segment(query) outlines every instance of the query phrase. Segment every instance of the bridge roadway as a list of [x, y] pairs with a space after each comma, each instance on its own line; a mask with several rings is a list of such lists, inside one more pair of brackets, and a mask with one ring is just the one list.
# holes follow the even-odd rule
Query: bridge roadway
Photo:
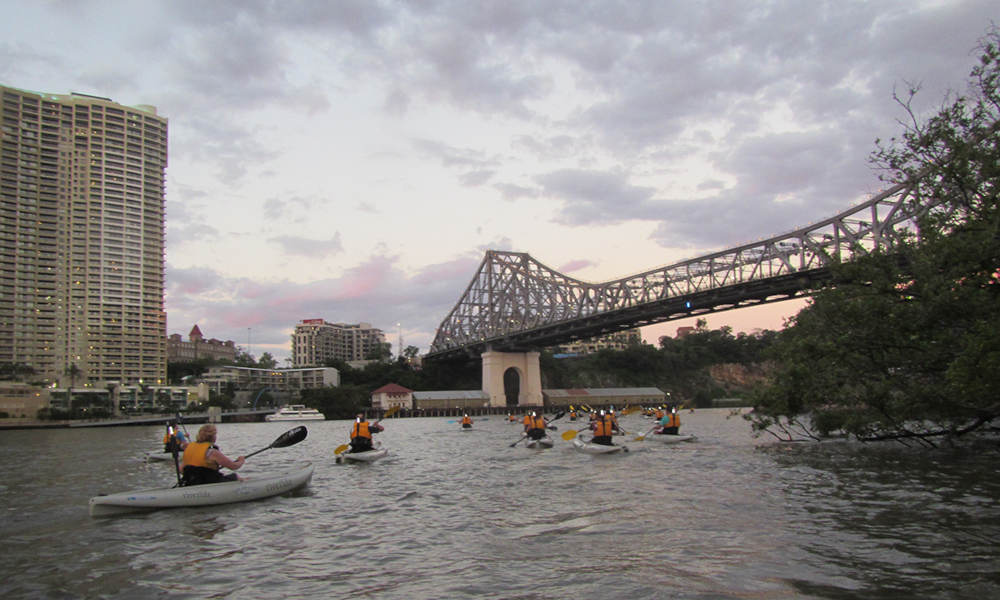
[[918, 219], [930, 212], [947, 210], [947, 205], [918, 192], [919, 178], [912, 183], [897, 185], [835, 216], [788, 233], [723, 250], [612, 281], [597, 283], [580, 281], [547, 267], [526, 253], [488, 250], [473, 280], [438, 329], [425, 360], [476, 356], [488, 351], [522, 352], [656, 323], [806, 296], [820, 283], [830, 278], [830, 265], [877, 252], [890, 252], [902, 242], [919, 233]]

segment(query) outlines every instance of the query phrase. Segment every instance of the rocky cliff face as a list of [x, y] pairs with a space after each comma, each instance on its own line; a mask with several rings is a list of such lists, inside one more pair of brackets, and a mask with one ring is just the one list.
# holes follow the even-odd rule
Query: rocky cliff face
[[712, 379], [728, 391], [742, 391], [747, 390], [767, 379], [770, 369], [768, 364], [758, 364], [748, 365], [736, 363], [728, 363], [709, 366], [709, 374]]

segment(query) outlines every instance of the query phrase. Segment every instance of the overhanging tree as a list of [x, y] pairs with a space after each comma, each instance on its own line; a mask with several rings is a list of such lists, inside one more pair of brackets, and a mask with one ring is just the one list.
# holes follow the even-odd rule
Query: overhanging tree
[[758, 433], [766, 431], [782, 439], [844, 432], [865, 440], [898, 439], [934, 445], [939, 437], [953, 438], [985, 428], [994, 428], [1000, 414], [1000, 254], [1000, 213], [996, 196], [1000, 172], [1000, 91], [1000, 33], [993, 27], [980, 42], [980, 62], [972, 69], [968, 93], [948, 97], [942, 110], [923, 123], [910, 107], [918, 88], [897, 99], [909, 117], [899, 138], [878, 142], [871, 159], [887, 183], [909, 183], [916, 186], [916, 196], [938, 198], [943, 202], [919, 223], [920, 234], [887, 253], [836, 266], [831, 284], [814, 295], [811, 304], [793, 319], [771, 350], [778, 368], [772, 381], [754, 395], [755, 409], [748, 417]]

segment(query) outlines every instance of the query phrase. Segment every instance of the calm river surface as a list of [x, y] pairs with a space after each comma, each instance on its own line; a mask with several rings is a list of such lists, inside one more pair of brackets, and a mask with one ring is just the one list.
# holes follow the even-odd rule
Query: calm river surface
[[[682, 432], [698, 434], [697, 442], [671, 445], [631, 440], [650, 426], [639, 414], [623, 418], [630, 453], [599, 457], [580, 454], [558, 436], [577, 424], [561, 419], [553, 450], [509, 448], [521, 429], [498, 416], [477, 420], [473, 431], [463, 432], [446, 418], [389, 419], [380, 438], [391, 453], [371, 465], [335, 465], [332, 449], [347, 441], [348, 421], [307, 422], [309, 437], [295, 447], [268, 450], [249, 459], [241, 474], [251, 476], [312, 460], [316, 469], [311, 485], [298, 495], [219, 507], [165, 510], [133, 516], [96, 519], [88, 516], [88, 498], [103, 493], [172, 485], [175, 480], [172, 463], [145, 463], [143, 453], [157, 448], [163, 427], [11, 431], [0, 432], [6, 476], [0, 485], [2, 549], [0, 556], [0, 598], [512, 598], [529, 599], [752, 598], [1000, 598], [1000, 453], [996, 445], [972, 450], [913, 451], [896, 445], [858, 446], [844, 443], [779, 445], [751, 438], [748, 424], [725, 409], [683, 413]], [[219, 446], [232, 457], [264, 448], [295, 423], [220, 424]]]

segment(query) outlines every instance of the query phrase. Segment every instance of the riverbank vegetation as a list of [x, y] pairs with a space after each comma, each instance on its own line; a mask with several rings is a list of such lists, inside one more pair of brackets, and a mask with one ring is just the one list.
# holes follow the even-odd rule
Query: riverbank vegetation
[[811, 304], [795, 316], [768, 353], [775, 370], [754, 395], [754, 410], [748, 417], [757, 433], [767, 432], [783, 440], [846, 433], [863, 440], [897, 440], [930, 446], [974, 432], [996, 431], [1000, 407], [1000, 218], [997, 197], [1000, 180], [1000, 34], [995, 27], [981, 41], [979, 62], [971, 72], [968, 93], [952, 95], [938, 112], [924, 121], [911, 109], [918, 87], [896, 98], [908, 119], [899, 138], [878, 142], [870, 160], [888, 184], [911, 185], [915, 199], [937, 198], [942, 204], [918, 221], [920, 233], [891, 251], [834, 267], [831, 283], [813, 294]]

